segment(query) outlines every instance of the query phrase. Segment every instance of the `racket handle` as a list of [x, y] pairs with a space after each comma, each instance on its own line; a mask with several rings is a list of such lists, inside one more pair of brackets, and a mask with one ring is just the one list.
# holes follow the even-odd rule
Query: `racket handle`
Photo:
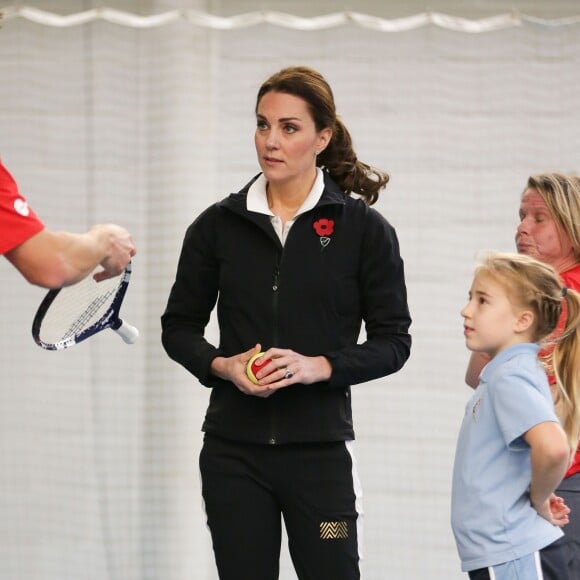
[[112, 328], [126, 343], [131, 344], [135, 343], [139, 336], [139, 330], [135, 327], [124, 321], [119, 320], [120, 324], [117, 328]]

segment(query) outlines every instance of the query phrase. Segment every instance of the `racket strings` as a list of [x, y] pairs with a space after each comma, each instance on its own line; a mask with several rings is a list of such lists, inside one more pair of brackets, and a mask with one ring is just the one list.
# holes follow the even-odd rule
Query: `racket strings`
[[66, 331], [61, 338], [62, 339], [77, 335], [89, 326], [94, 319], [96, 313], [99, 312], [103, 305], [108, 302], [110, 298], [114, 295], [114, 291], [112, 290], [105, 294], [94, 299], [80, 316], [71, 325]]
[[97, 283], [90, 276], [77, 284], [61, 289], [49, 305], [42, 318], [39, 330], [39, 339], [46, 344], [57, 344], [64, 341], [73, 340], [88, 329], [99, 326], [106, 318], [109, 311], [123, 282], [123, 276], [102, 281]]

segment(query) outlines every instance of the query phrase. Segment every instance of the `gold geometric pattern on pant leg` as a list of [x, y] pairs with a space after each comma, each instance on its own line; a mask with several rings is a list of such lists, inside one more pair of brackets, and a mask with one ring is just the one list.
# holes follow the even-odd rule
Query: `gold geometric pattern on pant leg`
[[344, 539], [348, 538], [348, 523], [344, 521], [337, 522], [320, 522], [320, 539]]

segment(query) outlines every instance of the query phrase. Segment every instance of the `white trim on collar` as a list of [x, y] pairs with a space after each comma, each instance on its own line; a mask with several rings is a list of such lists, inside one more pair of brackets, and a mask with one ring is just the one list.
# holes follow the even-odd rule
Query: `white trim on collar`
[[[271, 216], [275, 216], [268, 206], [268, 202], [266, 194], [266, 189], [267, 181], [262, 173], [250, 187], [247, 194], [247, 210]], [[316, 169], [317, 175], [312, 188], [307, 197], [302, 204], [293, 219], [311, 209], [317, 204], [321, 197], [324, 189], [324, 173], [318, 166]]]

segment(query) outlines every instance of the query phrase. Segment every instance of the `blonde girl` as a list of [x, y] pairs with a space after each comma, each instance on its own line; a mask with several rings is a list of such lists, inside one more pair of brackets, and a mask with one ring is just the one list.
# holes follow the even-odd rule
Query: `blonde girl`
[[452, 509], [452, 525], [462, 566], [472, 580], [525, 578], [529, 580], [567, 580], [572, 578], [569, 573], [568, 548], [562, 539], [561, 527], [568, 523], [569, 508], [553, 494], [570, 462], [571, 452], [578, 445], [578, 432], [571, 423], [564, 432], [556, 415], [545, 370], [538, 362], [539, 343], [556, 329], [565, 301], [567, 308], [567, 320], [554, 350], [552, 365], [560, 383], [567, 382], [577, 389], [575, 382], [580, 372], [580, 295], [562, 285], [557, 273], [551, 266], [525, 255], [493, 253], [486, 257], [476, 270], [467, 305], [462, 310], [466, 346], [472, 351], [486, 354], [490, 359], [480, 375], [480, 382], [468, 403], [458, 439], [453, 478]]

